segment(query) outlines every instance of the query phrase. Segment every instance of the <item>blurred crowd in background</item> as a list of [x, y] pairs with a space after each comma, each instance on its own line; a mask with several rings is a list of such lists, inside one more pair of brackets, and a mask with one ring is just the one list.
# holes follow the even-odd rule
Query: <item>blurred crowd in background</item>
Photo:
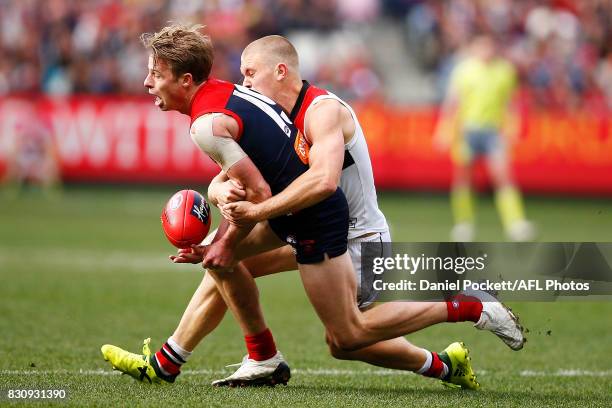
[[612, 107], [612, 0], [554, 0], [546, 1], [524, 0], [488, 0], [484, 1], [455, 0], [441, 2], [433, 1], [423, 2], [407, 10], [405, 21], [407, 36], [413, 53], [419, 56], [418, 60], [423, 69], [437, 70], [442, 85], [456, 58], [457, 53], [475, 33], [488, 33], [497, 39], [501, 53], [513, 62], [518, 69], [525, 89], [530, 92], [530, 98], [536, 105], [555, 107], [574, 107], [593, 101], [593, 98], [605, 97]]
[[[501, 52], [517, 66], [523, 87], [537, 106], [560, 108], [580, 107], [593, 101], [606, 101], [612, 108], [612, 1], [608, 0], [438, 0], [425, 1], [411, 0], [98, 0], [77, 1], [64, 0], [0, 0], [0, 95], [41, 92], [56, 95], [79, 93], [110, 94], [142, 94], [147, 56], [139, 41], [140, 34], [157, 30], [171, 21], [185, 21], [205, 24], [207, 33], [212, 37], [216, 52], [214, 75], [236, 82], [241, 80], [239, 69], [241, 50], [253, 39], [270, 34], [285, 34], [295, 42], [301, 54], [303, 77], [334, 90], [347, 99], [385, 97], [385, 86], [392, 76], [412, 75], [412, 80], [428, 80], [432, 96], [415, 102], [430, 103], [440, 100], [448, 73], [468, 40], [478, 33], [491, 33], [499, 42]], [[397, 64], [390, 66], [399, 52], [376, 33], [395, 26], [403, 46], [404, 60], [397, 58]], [[404, 64], [412, 64], [417, 70], [403, 70]]]

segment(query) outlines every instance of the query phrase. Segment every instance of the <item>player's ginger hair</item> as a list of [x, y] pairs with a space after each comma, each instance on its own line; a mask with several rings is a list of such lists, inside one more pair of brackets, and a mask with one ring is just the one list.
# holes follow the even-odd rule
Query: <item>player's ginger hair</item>
[[195, 83], [198, 84], [209, 78], [214, 58], [213, 47], [209, 36], [205, 35], [200, 31], [204, 26], [199, 24], [192, 24], [192, 25], [176, 23], [165, 27], [155, 33], [145, 33], [140, 36], [141, 40], [146, 49], [150, 49], [155, 61], [160, 59], [168, 63], [175, 78], [187, 73], [191, 74]]
[[253, 52], [264, 56], [270, 63], [274, 64], [283, 63], [288, 65], [293, 70], [297, 71], [299, 68], [299, 59], [297, 51], [291, 42], [283, 36], [277, 35], [269, 35], [256, 40], [247, 45], [243, 52], [243, 56]]

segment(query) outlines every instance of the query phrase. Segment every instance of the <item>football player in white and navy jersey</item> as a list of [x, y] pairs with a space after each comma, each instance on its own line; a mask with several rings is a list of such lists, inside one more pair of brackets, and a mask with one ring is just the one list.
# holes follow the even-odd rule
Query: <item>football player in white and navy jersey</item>
[[[393, 338], [358, 348], [369, 341], [347, 333], [345, 322], [385, 320], [379, 313], [392, 305], [366, 311], [360, 316], [355, 301], [365, 310], [375, 299], [377, 294], [356, 286], [360, 281], [360, 242], [390, 242], [386, 219], [378, 208], [371, 165], [364, 134], [351, 107], [331, 93], [302, 81], [298, 72], [297, 52], [284, 37], [270, 36], [256, 41], [247, 47], [243, 53], [241, 70], [245, 77], [243, 85], [254, 88], [273, 99], [287, 111], [300, 132], [295, 144], [296, 151], [301, 157], [324, 156], [327, 160], [309, 160], [310, 169], [278, 194], [258, 204], [244, 202], [244, 190], [220, 172], [209, 189], [209, 199], [222, 208], [224, 216], [239, 224], [271, 219], [306, 208], [323, 199], [340, 184], [349, 204], [349, 252], [357, 277], [342, 275], [346, 283], [337, 285], [329, 275], [317, 275], [311, 270], [301, 275], [303, 280], [309, 279], [308, 295], [328, 330], [327, 335], [332, 354], [338, 358], [359, 360], [386, 367], [413, 371], [455, 383], [467, 388], [477, 388], [477, 384], [462, 345], [455, 343], [440, 354], [413, 346], [402, 337]], [[465, 297], [453, 302], [395, 304], [397, 316], [401, 316], [401, 330], [406, 334], [436, 323], [451, 321], [475, 321], [484, 329], [483, 308], [493, 307], [473, 297]], [[195, 294], [172, 338], [190, 351], [217, 325], [226, 309], [212, 279], [205, 278]], [[246, 259], [241, 263], [255, 276], [296, 269], [296, 259], [290, 247], [284, 247]], [[523, 337], [509, 313], [499, 305], [492, 320], [496, 330], [516, 343], [508, 344], [514, 348], [522, 347]], [[241, 383], [241, 378], [250, 378], [251, 374], [244, 365], [235, 374], [215, 384], [222, 385]], [[187, 249], [174, 258], [175, 262], [198, 262], [202, 258]], [[452, 376], [454, 364], [463, 364], [467, 375]], [[348, 295], [354, 296], [353, 307], [336, 307]]]

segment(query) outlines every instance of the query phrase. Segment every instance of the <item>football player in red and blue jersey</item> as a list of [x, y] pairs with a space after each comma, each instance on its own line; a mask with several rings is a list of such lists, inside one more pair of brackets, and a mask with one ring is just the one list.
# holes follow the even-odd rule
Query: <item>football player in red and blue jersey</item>
[[[258, 216], [273, 217], [267, 222], [260, 222], [236, 248], [236, 259], [246, 259], [242, 266], [249, 265], [249, 255], [256, 255], [262, 248], [257, 239], [270, 231], [295, 246], [298, 267], [309, 297], [326, 327], [329, 344], [338, 357], [357, 359], [394, 368], [403, 368], [440, 378], [466, 388], [478, 388], [467, 357], [467, 350], [457, 342], [445, 352], [438, 354], [411, 346], [412, 358], [406, 359], [411, 366], [393, 366], [393, 360], [380, 364], [383, 359], [375, 353], [380, 343], [391, 351], [397, 344], [398, 336], [441, 321], [476, 321], [479, 328], [487, 328], [502, 337], [511, 348], [519, 349], [524, 341], [514, 317], [498, 303], [493, 302], [488, 306], [476, 297], [464, 297], [451, 302], [432, 305], [423, 303], [425, 309], [436, 309], [436, 314], [427, 314], [424, 309], [416, 313], [414, 307], [397, 308], [398, 304], [385, 304], [360, 314], [356, 302], [357, 292], [353, 266], [345, 248], [342, 254], [342, 245], [337, 233], [342, 227], [331, 222], [332, 218], [340, 219], [344, 216], [340, 205], [323, 206], [322, 220], [315, 217], [315, 213], [308, 210], [313, 204], [317, 206], [338, 195], [337, 188], [331, 188], [331, 183], [323, 183], [323, 189], [312, 190], [321, 196], [308, 195], [290, 205], [290, 211], [282, 207], [283, 199], [265, 211], [261, 210]], [[299, 175], [280, 191], [277, 185], [270, 187], [282, 198], [284, 193], [289, 198], [299, 190], [299, 184], [313, 175], [323, 174], [337, 184], [344, 164], [345, 170], [353, 166], [346, 158], [346, 142], [353, 140], [358, 124], [351, 109], [336, 98], [326, 98], [340, 105], [331, 109], [311, 126], [307, 125], [309, 112], [305, 112], [304, 139], [310, 134], [312, 145], [304, 145], [299, 133], [285, 132], [287, 137], [292, 141], [295, 155], [310, 168]], [[245, 158], [235, 149], [222, 145], [203, 134], [207, 131], [216, 138], [227, 136], [240, 144], [240, 135], [247, 126], [232, 115], [222, 110], [234, 103], [232, 110], [243, 122], [249, 115], [237, 113], [242, 102], [230, 99], [238, 92], [250, 96], [251, 102], [255, 99], [265, 102], [268, 107], [273, 107], [257, 94], [245, 88], [236, 87], [231, 93], [224, 91], [224, 98], [216, 98], [226, 104], [216, 102], [213, 109], [205, 107], [202, 115], [194, 117], [191, 103], [198, 91], [191, 93], [189, 81], [185, 82], [185, 74], [181, 74], [175, 83], [183, 81], [187, 89], [175, 91], [174, 96], [182, 92], [189, 104], [179, 103], [175, 109], [192, 115], [192, 139], [219, 163], [224, 171], [223, 177], [228, 177], [236, 188], [236, 196], [252, 201], [249, 189], [232, 169]], [[177, 330], [158, 354], [173, 356], [172, 351], [180, 351], [172, 361], [180, 368], [180, 364], [205, 334], [214, 328], [225, 310], [223, 305], [201, 303], [213, 288], [205, 285], [206, 277], [192, 300]], [[235, 374], [217, 383], [223, 385], [273, 383], [280, 379], [273, 374], [283, 367], [282, 363], [272, 357], [273, 364], [251, 358], [251, 349], [263, 348], [269, 355], [274, 348], [260, 347], [272, 335], [268, 334], [252, 342], [251, 348], [247, 337], [248, 356]], [[210, 257], [211, 250], [219, 240], [217, 232], [213, 245], [195, 249], [189, 253], [181, 253], [172, 259], [176, 262], [204, 261], [204, 266], [215, 269], [230, 267], [232, 259], [228, 262], [224, 244]], [[297, 54], [295, 54], [295, 65], [286, 61], [274, 65], [279, 79], [291, 77], [286, 89], [298, 84], [294, 107], [304, 89], [304, 97], [308, 90], [307, 84], [303, 84], [297, 73]], [[141, 367], [133, 372], [130, 364], [121, 365], [127, 360], [138, 361], [137, 355], [125, 352], [113, 346], [104, 346], [103, 353], [115, 366], [137, 378]], [[246, 293], [232, 292], [231, 286], [215, 276], [218, 288], [226, 296], [244, 296]], [[163, 96], [164, 87], [151, 81], [151, 89], [163, 100], [157, 104], [166, 106]], [[195, 317], [209, 317], [206, 327], [190, 325], [189, 320]], [[345, 129], [342, 122], [343, 108], [350, 116], [352, 123]], [[264, 168], [267, 182], [275, 184], [274, 171]], [[245, 305], [231, 299], [228, 303], [233, 312]], [[281, 111], [279, 122], [262, 106], [261, 110], [279, 124], [284, 120]], [[250, 146], [249, 157], [266, 153], [256, 151], [257, 146]], [[224, 124], [225, 117], [232, 119], [219, 128], [214, 124], [219, 117]], [[324, 153], [331, 155], [328, 159], [333, 165], [325, 169]], [[245, 332], [258, 328], [245, 328], [240, 316], [239, 321]], [[328, 230], [318, 228], [326, 222], [330, 222]], [[208, 121], [196, 125], [200, 118], [209, 117]], [[154, 76], [156, 64], [154, 59], [150, 63]], [[239, 207], [229, 207], [229, 213], [236, 213]], [[227, 166], [227, 155], [236, 161]], [[375, 234], [366, 234], [355, 237], [365, 239]], [[319, 107], [327, 105], [325, 98], [321, 98]], [[326, 141], [314, 135], [330, 135]], [[458, 376], [453, 377], [453, 372], [464, 372]], [[345, 240], [348, 234], [348, 213]], [[458, 364], [464, 370], [454, 370]], [[191, 341], [184, 340], [191, 335]], [[247, 184], [249, 178], [243, 177]], [[386, 339], [391, 342], [384, 345]], [[241, 192], [244, 185], [246, 192]]]

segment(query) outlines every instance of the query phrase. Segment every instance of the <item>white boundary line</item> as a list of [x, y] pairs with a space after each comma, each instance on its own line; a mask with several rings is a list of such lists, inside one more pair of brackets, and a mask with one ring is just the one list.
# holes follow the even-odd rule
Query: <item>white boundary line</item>
[[[478, 375], [518, 375], [523, 377], [612, 377], [612, 370], [597, 371], [577, 369], [560, 369], [555, 371], [522, 370], [517, 372], [507, 372], [479, 370], [475, 373]], [[291, 373], [312, 376], [394, 376], [409, 375], [413, 373], [407, 371], [389, 370], [369, 370], [325, 369], [321, 368], [319, 369], [293, 369]], [[72, 370], [59, 369], [55, 370], [0, 370], [0, 376], [26, 376], [49, 375], [72, 375], [101, 376], [120, 375], [120, 372], [108, 369], [82, 370]], [[220, 370], [202, 369], [200, 370], [183, 370], [181, 375], [220, 375], [227, 374], [231, 370]]]

